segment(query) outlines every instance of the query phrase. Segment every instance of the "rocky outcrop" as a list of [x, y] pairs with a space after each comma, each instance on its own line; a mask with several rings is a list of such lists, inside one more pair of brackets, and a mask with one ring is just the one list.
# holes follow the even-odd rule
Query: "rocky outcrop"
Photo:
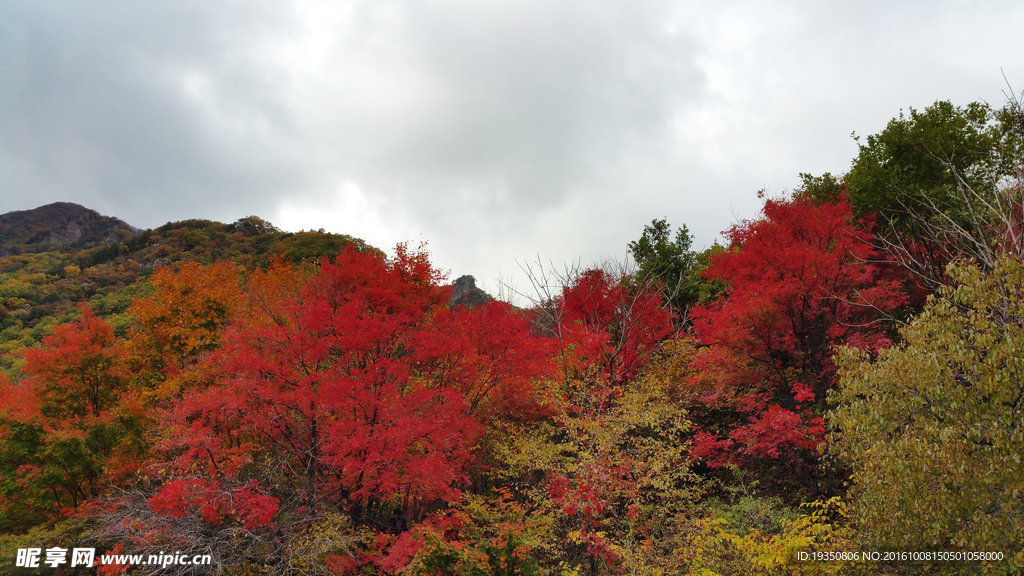
[[453, 282], [453, 290], [451, 296], [451, 304], [454, 306], [463, 306], [471, 308], [493, 299], [494, 298], [475, 285], [475, 278], [471, 275], [464, 275]]
[[56, 249], [63, 251], [85, 249], [104, 244], [114, 244], [134, 235], [138, 230], [120, 219], [104, 216], [95, 211], [73, 203], [58, 202], [30, 210], [9, 212], [0, 216], [0, 253], [5, 254], [28, 251], [37, 252]]

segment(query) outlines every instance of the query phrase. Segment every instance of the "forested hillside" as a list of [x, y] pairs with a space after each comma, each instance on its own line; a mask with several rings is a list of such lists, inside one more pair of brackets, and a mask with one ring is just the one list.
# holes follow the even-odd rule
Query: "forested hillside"
[[123, 222], [71, 203], [56, 203], [33, 210], [13, 212], [0, 216], [0, 329], [0, 350], [3, 354], [3, 368], [9, 370], [21, 357], [13, 351], [37, 343], [56, 326], [76, 316], [82, 303], [114, 325], [119, 336], [123, 336], [132, 319], [126, 312], [134, 297], [152, 290], [146, 279], [157, 269], [192, 262], [205, 265], [225, 260], [247, 268], [267, 267], [273, 258], [296, 262], [339, 255], [351, 244], [360, 249], [368, 248], [363, 241], [349, 236], [317, 232], [284, 233], [259, 217], [251, 216], [228, 225], [201, 219], [170, 223], [152, 230], [139, 230]]
[[[401, 244], [388, 253], [349, 236], [315, 232], [285, 233], [256, 216], [228, 224], [192, 219], [145, 231], [66, 202], [0, 217], [0, 573], [29, 574], [137, 573], [498, 575], [727, 574], [1012, 574], [1024, 570], [1024, 194], [1024, 110], [1013, 99], [1004, 106], [937, 104], [900, 114], [881, 132], [859, 140], [859, 153], [846, 174], [803, 175], [801, 190], [765, 200], [760, 216], [724, 231], [725, 245], [695, 251], [687, 228], [655, 218], [628, 247], [634, 263], [570, 270], [560, 275], [532, 269], [533, 301], [523, 308], [490, 298], [467, 275], [451, 283], [431, 263], [428, 252]], [[123, 554], [211, 554], [212, 566], [14, 567], [17, 549], [86, 547]]]

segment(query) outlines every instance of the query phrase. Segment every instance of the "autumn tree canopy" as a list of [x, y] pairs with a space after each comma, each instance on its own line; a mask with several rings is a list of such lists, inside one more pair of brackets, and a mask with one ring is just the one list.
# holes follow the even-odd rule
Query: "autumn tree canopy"
[[[200, 514], [215, 525], [277, 514], [278, 505], [294, 524], [309, 521], [328, 510], [349, 509], [355, 521], [389, 531], [404, 529], [440, 503], [458, 501], [475, 461], [474, 448], [491, 419], [526, 420], [544, 414], [536, 381], [549, 376], [548, 343], [530, 333], [529, 319], [506, 304], [494, 301], [471, 309], [450, 309], [448, 293], [424, 252], [410, 252], [400, 245], [391, 261], [374, 252], [349, 250], [333, 261], [321, 260], [313, 270], [279, 262], [265, 271], [252, 271], [241, 291], [237, 311], [223, 335], [223, 345], [203, 357], [204, 370], [217, 376], [207, 385], [190, 388], [162, 413], [158, 458], [168, 458], [167, 481], [147, 503], [151, 509], [157, 502], [167, 514]], [[235, 517], [212, 510], [180, 508], [181, 499], [245, 489], [252, 502], [273, 508], [252, 509]]]
[[131, 470], [137, 463], [133, 456], [141, 451], [144, 416], [130, 389], [123, 344], [115, 339], [112, 327], [84, 306], [78, 319], [58, 327], [38, 348], [26, 350], [25, 379], [15, 384], [0, 380], [0, 421], [5, 429], [0, 439], [0, 521], [9, 526], [20, 526], [38, 519], [38, 514], [54, 514], [66, 509], [72, 509], [100, 495], [104, 483]]
[[788, 200], [767, 200], [761, 218], [740, 224], [727, 232], [730, 248], [714, 257], [704, 276], [724, 282], [728, 287], [718, 301], [694, 309], [694, 333], [704, 346], [693, 363], [692, 395], [702, 406], [722, 416], [708, 420], [699, 436], [698, 451], [714, 464], [743, 459], [814, 458], [816, 446], [824, 440], [825, 392], [835, 384], [834, 346], [844, 344], [875, 352], [890, 345], [885, 316], [906, 301], [899, 282], [888, 278], [878, 265], [879, 255], [871, 245], [869, 233], [855, 225], [851, 209], [846, 200], [820, 203], [804, 196]]
[[[253, 215], [229, 225], [195, 219], [122, 234], [116, 243], [75, 251], [12, 252], [0, 258], [0, 557], [33, 547], [97, 546], [97, 552], [213, 554], [217, 569], [233, 575], [408, 575], [844, 574], [864, 567], [850, 561], [800, 562], [797, 553], [863, 550], [998, 551], [1011, 557], [929, 565], [941, 573], [1015, 573], [1023, 569], [1020, 477], [1024, 267], [1021, 263], [1024, 113], [1013, 97], [1004, 108], [939, 102], [920, 112], [912, 109], [863, 142], [849, 174], [802, 175], [803, 189], [765, 202], [759, 217], [733, 225], [720, 244], [695, 253], [688, 230], [656, 218], [628, 248], [636, 264], [571, 266], [561, 276], [526, 267], [538, 295], [525, 310], [478, 293], [472, 305], [456, 297], [424, 250], [399, 245], [390, 256], [351, 237], [318, 231], [290, 234]], [[872, 562], [871, 573], [901, 574], [925, 565]], [[21, 249], [37, 232], [19, 234], [5, 249]], [[122, 574], [124, 566], [108, 565], [99, 574]], [[40, 229], [45, 209], [25, 222]]]
[[1024, 416], [1024, 364], [1024, 267], [1019, 260], [1007, 256], [991, 274], [984, 273], [975, 265], [950, 266], [949, 273], [957, 285], [941, 289], [914, 321], [902, 330], [903, 342], [879, 354], [876, 360], [864, 351], [847, 347], [840, 356], [841, 383], [831, 396], [838, 406], [831, 416], [837, 452], [854, 464], [852, 501], [865, 537], [874, 545], [931, 550], [985, 548], [1019, 552], [1023, 547], [1021, 520], [1024, 509], [1024, 478], [1020, 473], [1024, 442], [1024, 429], [1019, 424]]

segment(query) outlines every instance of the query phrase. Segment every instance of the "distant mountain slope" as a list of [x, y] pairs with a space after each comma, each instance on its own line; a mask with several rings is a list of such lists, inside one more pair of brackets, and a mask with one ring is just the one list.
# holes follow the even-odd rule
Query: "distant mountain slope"
[[[76, 204], [61, 202], [30, 210], [0, 214], [0, 372], [13, 372], [21, 348], [40, 341], [53, 327], [77, 315], [79, 305], [86, 304], [97, 314], [112, 321], [118, 334], [125, 334], [132, 322], [126, 312], [133, 298], [150, 289], [146, 281], [156, 268], [194, 262], [205, 264], [229, 260], [246, 269], [265, 268], [276, 259], [300, 263], [335, 257], [350, 248], [385, 253], [355, 237], [321, 231], [284, 232], [261, 218], [252, 215], [228, 224], [199, 218], [169, 223], [153, 229], [139, 230], [116, 218], [105, 216]], [[464, 276], [453, 282], [452, 305], [473, 307], [492, 298], [477, 287], [472, 276]]]
[[267, 267], [275, 258], [301, 263], [323, 257], [332, 258], [352, 246], [358, 250], [377, 250], [356, 237], [319, 231], [285, 233], [259, 217], [250, 216], [229, 224], [199, 219], [171, 222], [151, 230], [139, 230], [122, 221], [65, 201], [34, 209], [0, 214], [0, 371], [10, 371], [19, 360], [18, 350], [41, 340], [53, 327], [77, 315], [80, 304], [85, 304], [102, 317], [112, 320], [119, 335], [125, 333], [132, 322], [126, 312], [133, 298], [150, 289], [146, 280], [159, 266], [179, 266], [190, 261], [202, 264], [228, 260], [247, 268]]
[[0, 255], [9, 255], [23, 253], [36, 253], [56, 250], [66, 252], [90, 248], [101, 245], [119, 243], [134, 235], [138, 230], [122, 220], [104, 215], [74, 203], [58, 202], [30, 210], [14, 211], [0, 215]]

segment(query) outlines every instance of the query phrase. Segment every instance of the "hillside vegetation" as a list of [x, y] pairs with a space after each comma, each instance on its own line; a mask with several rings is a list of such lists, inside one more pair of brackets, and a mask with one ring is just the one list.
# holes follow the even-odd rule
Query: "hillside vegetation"
[[157, 268], [179, 266], [186, 261], [207, 264], [228, 260], [248, 269], [268, 266], [273, 258], [296, 262], [335, 257], [351, 245], [359, 249], [370, 249], [362, 240], [345, 235], [316, 232], [285, 233], [260, 218], [252, 216], [227, 224], [205, 220], [189, 220], [170, 223], [152, 230], [139, 230], [121, 221], [71, 203], [56, 203], [32, 210], [13, 212], [0, 216], [0, 320], [0, 350], [3, 354], [3, 368], [9, 370], [17, 361], [16, 348], [36, 344], [57, 325], [66, 322], [78, 314], [78, 306], [83, 303], [115, 326], [119, 335], [124, 335], [131, 318], [125, 313], [133, 298], [151, 289], [146, 280]]
[[[911, 110], [862, 142], [848, 174], [803, 175], [801, 190], [765, 201], [760, 216], [725, 231], [726, 245], [695, 252], [687, 229], [654, 219], [628, 247], [634, 264], [574, 269], [560, 276], [534, 271], [535, 301], [523, 309], [487, 296], [468, 275], [449, 284], [423, 251], [400, 245], [387, 254], [353, 237], [317, 232], [285, 233], [256, 216], [228, 224], [192, 219], [145, 231], [70, 203], [0, 216], [0, 532], [0, 573], [29, 574], [135, 573], [505, 575], [1015, 574], [1024, 571], [1024, 340], [1024, 113], [1013, 99], [1002, 108], [939, 102], [923, 111]], [[12, 565], [18, 550], [88, 547], [100, 554], [211, 554], [213, 565], [131, 566]]]

